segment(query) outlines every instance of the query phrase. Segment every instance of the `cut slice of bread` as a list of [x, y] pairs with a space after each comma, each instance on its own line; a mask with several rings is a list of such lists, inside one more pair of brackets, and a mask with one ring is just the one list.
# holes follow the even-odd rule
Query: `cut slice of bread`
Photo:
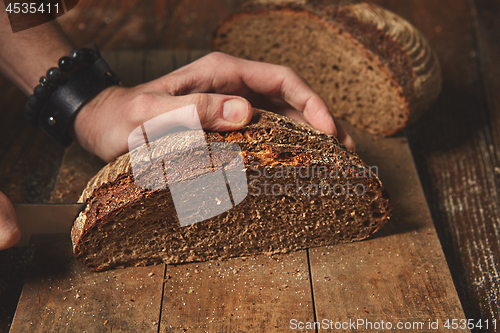
[[356, 126], [372, 133], [387, 136], [395, 133], [420, 116], [438, 96], [441, 88], [441, 75], [439, 63], [436, 55], [423, 35], [408, 22], [395, 14], [372, 4], [343, 1], [268, 1], [252, 1], [243, 11], [232, 16], [220, 25], [213, 38], [213, 48], [238, 57], [284, 65], [294, 68], [324, 99], [335, 116], [346, 119]]
[[[176, 132], [137, 148], [105, 166], [88, 184], [79, 201], [89, 203], [76, 220], [72, 230], [72, 238], [75, 257], [92, 270], [104, 270], [109, 268], [158, 263], [177, 263], [269, 253], [279, 253], [311, 247], [337, 244], [364, 239], [382, 227], [390, 217], [392, 208], [388, 195], [374, 171], [360, 160], [356, 154], [346, 150], [336, 139], [284, 117], [265, 111], [256, 111], [251, 123], [240, 130], [231, 132], [204, 132], [213, 158], [217, 159], [214, 146], [238, 146], [241, 154], [231, 148], [226, 151], [230, 154], [241, 156], [244, 164], [225, 164], [215, 161], [212, 168], [189, 168], [168, 179], [168, 189], [151, 189], [136, 184], [151, 184], [153, 188], [156, 181], [180, 159], [188, 166], [199, 165], [200, 148], [194, 144], [185, 145], [187, 132]], [[229, 180], [232, 173], [242, 172], [249, 192], [238, 201], [234, 200], [235, 207], [206, 220], [182, 226], [176, 210], [184, 206], [196, 213], [204, 208], [203, 204], [190, 204], [189, 198], [174, 202], [171, 188], [180, 185], [188, 194], [198, 190], [195, 180], [223, 169]], [[160, 168], [143, 166], [142, 171], [132, 170], [132, 165], [146, 158], [163, 161]], [[217, 184], [208, 183], [208, 190]], [[184, 149], [176, 152], [181, 144]], [[165, 158], [166, 151], [172, 154]]]

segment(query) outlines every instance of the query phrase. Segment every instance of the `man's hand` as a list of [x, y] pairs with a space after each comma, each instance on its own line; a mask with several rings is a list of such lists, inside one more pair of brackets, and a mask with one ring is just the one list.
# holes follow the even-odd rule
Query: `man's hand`
[[313, 127], [328, 134], [334, 135], [350, 149], [354, 149], [354, 143], [350, 137], [332, 117], [324, 101], [292, 70], [286, 67], [236, 58], [222, 53], [215, 52], [158, 79], [132, 88], [112, 87], [105, 90], [84, 106], [77, 114], [74, 120], [73, 135], [82, 146], [106, 161], [110, 160], [128, 151], [128, 137], [133, 130], [148, 120], [166, 112], [190, 105], [195, 104], [199, 114], [202, 127], [207, 130], [226, 131], [239, 129], [250, 121], [252, 114], [252, 106], [259, 107], [286, 115], [297, 120], [308, 123]]
[[12, 204], [6, 196], [0, 191], [0, 250], [6, 249], [16, 244], [20, 239], [21, 235], [20, 230], [18, 226], [17, 220], [14, 208]]

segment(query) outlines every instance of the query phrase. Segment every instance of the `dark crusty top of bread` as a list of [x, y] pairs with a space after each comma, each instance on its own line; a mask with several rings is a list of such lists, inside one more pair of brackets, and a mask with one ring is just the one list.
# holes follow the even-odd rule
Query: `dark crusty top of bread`
[[297, 1], [262, 0], [249, 2], [243, 10], [223, 22], [215, 33], [213, 44], [214, 49], [248, 59], [287, 65], [297, 70], [326, 101], [334, 115], [347, 119], [355, 125], [375, 134], [390, 135], [400, 130], [420, 116], [438, 96], [441, 86], [441, 73], [437, 56], [421, 32], [399, 16], [374, 4], [356, 3], [349, 1]]
[[[363, 177], [350, 174], [333, 178], [308, 174], [304, 178], [291, 174], [278, 179], [250, 175], [256, 170], [274, 172], [283, 166], [306, 167], [320, 166], [330, 171], [349, 167], [368, 168], [355, 153], [347, 151], [335, 138], [270, 112], [256, 111], [251, 123], [240, 130], [229, 132], [205, 132], [207, 143], [238, 144], [241, 150], [250, 190], [250, 181], [269, 181], [273, 184], [307, 184], [323, 182], [333, 185], [362, 184], [365, 193], [349, 195], [320, 194], [309, 196], [302, 193], [269, 195], [250, 191], [245, 199], [231, 210], [204, 221], [181, 228], [169, 190], [148, 190], [135, 185], [130, 158], [141, 161], [145, 154], [152, 159], [161, 158], [168, 150], [170, 159], [183, 158], [183, 150], [175, 150], [184, 143], [184, 149], [198, 149], [194, 147], [186, 147], [181, 131], [149, 143], [150, 147], [140, 146], [131, 154], [127, 153], [104, 167], [89, 183], [79, 200], [89, 203], [75, 222], [72, 231], [73, 246], [76, 257], [93, 270], [163, 262], [176, 263], [263, 253], [285, 252], [315, 246], [321, 246], [364, 239], [384, 225], [391, 215], [391, 204], [387, 193], [375, 174]], [[215, 170], [192, 169], [169, 181], [190, 187], [189, 180], [195, 179]], [[142, 181], [153, 181], [163, 170], [143, 168], [145, 172], [136, 173]], [[187, 163], [196, 165], [196, 153], [192, 155]], [[164, 159], [165, 170], [173, 162]]]

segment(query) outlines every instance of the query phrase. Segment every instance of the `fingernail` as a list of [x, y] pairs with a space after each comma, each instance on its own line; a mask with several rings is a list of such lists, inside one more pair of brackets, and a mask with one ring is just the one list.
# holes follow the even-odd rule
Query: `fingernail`
[[239, 123], [244, 120], [247, 115], [248, 111], [248, 104], [243, 100], [235, 98], [236, 99], [231, 99], [223, 103], [223, 118], [228, 121], [234, 123]]

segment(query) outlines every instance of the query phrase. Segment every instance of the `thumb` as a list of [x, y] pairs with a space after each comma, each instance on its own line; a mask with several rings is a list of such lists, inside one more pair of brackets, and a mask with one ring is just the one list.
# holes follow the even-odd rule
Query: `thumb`
[[183, 103], [195, 104], [200, 120], [202, 128], [207, 130], [218, 131], [228, 131], [240, 129], [251, 120], [253, 113], [252, 107], [247, 100], [241, 97], [215, 94], [207, 94], [197, 93], [188, 95], [176, 97], [180, 99], [184, 99]]
[[8, 198], [0, 191], [0, 250], [6, 249], [16, 244], [20, 240], [21, 234], [17, 221], [16, 213], [12, 204]]

